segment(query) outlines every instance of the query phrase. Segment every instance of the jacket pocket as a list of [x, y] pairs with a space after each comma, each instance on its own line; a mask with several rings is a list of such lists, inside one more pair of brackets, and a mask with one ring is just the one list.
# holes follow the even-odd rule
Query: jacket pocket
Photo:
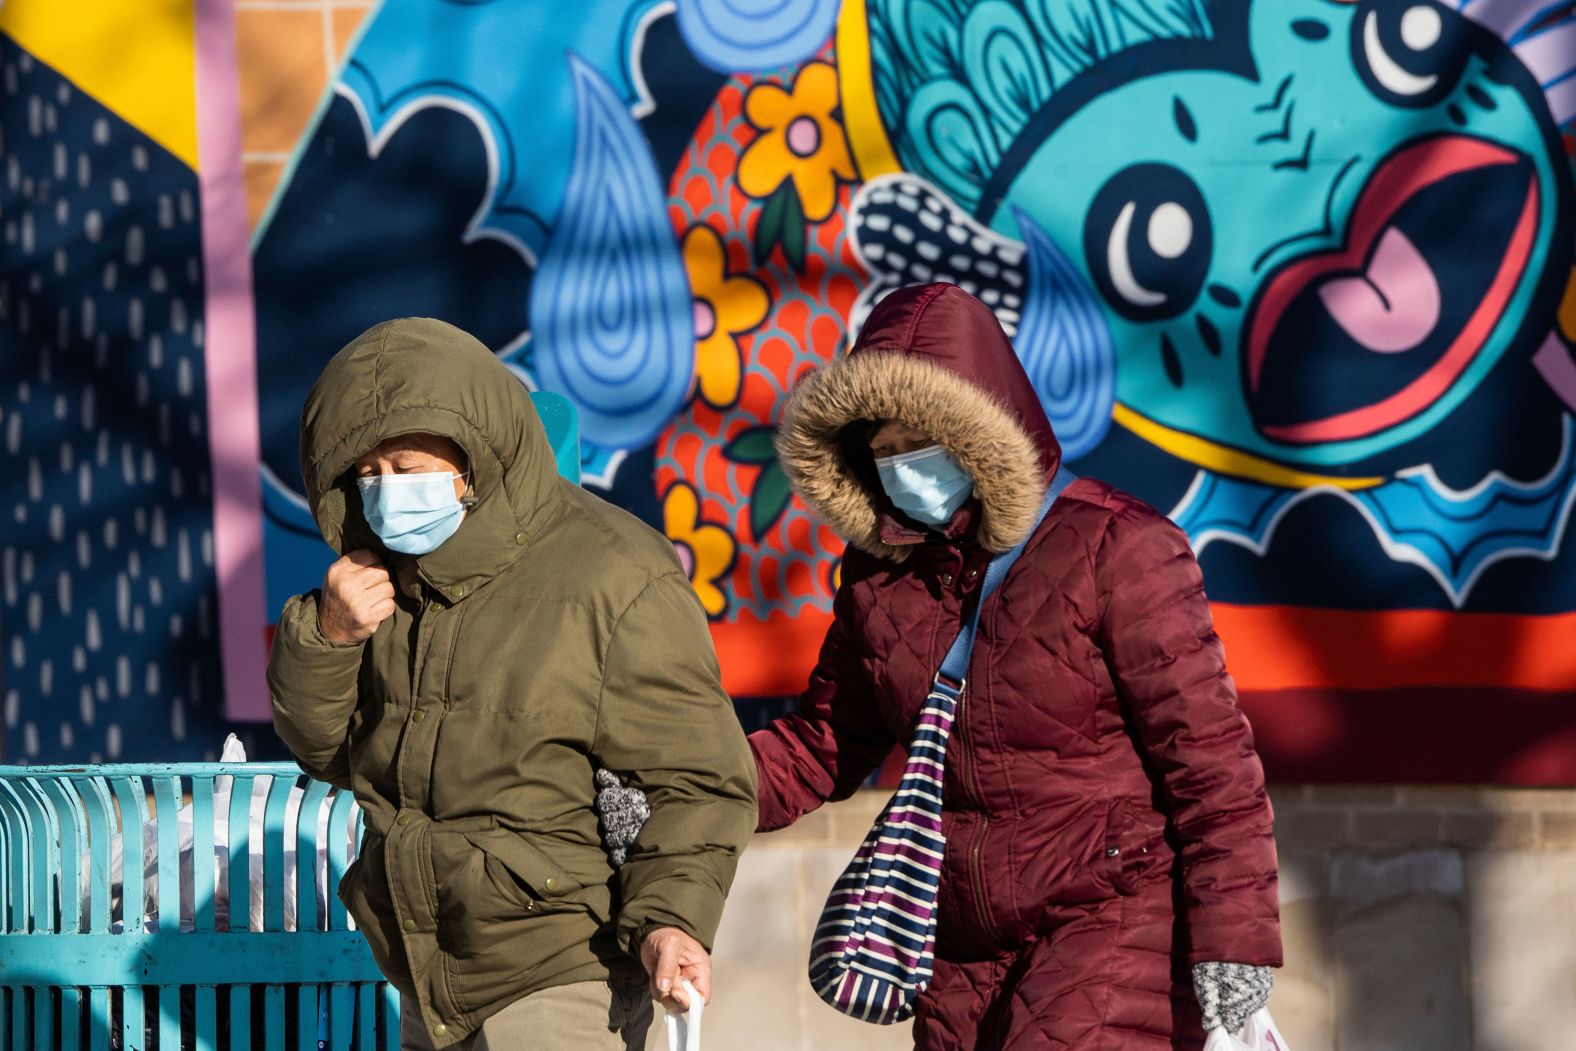
[[1151, 830], [1139, 817], [1131, 800], [1120, 798], [1112, 801], [1109, 809], [1101, 868], [1105, 878], [1116, 893], [1127, 896], [1138, 893], [1143, 876], [1158, 863], [1157, 849], [1162, 834]]
[[465, 833], [464, 838], [482, 854], [486, 876], [499, 892], [512, 900], [528, 913], [565, 911], [582, 908], [604, 923], [608, 918], [589, 901], [585, 885], [520, 833], [505, 828]]

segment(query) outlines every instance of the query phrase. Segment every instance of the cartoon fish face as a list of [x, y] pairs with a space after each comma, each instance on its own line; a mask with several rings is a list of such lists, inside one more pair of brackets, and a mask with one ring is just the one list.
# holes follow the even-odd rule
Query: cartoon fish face
[[1521, 62], [1493, 34], [1431, 0], [1275, 0], [1215, 8], [1212, 39], [1160, 40], [1129, 50], [1088, 73], [1081, 99], [1045, 106], [1028, 123], [981, 196], [977, 214], [1001, 233], [1025, 237], [1019, 219], [1039, 227], [1086, 276], [1108, 318], [1118, 355], [1116, 401], [1164, 428], [1286, 463], [1351, 466], [1395, 449], [1427, 432], [1472, 394], [1496, 364], [1545, 337], [1566, 276], [1571, 235], [1570, 174], [1539, 88]]

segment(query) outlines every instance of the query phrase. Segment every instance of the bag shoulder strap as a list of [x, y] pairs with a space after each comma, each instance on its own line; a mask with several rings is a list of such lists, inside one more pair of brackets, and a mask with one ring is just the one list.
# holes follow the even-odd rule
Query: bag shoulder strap
[[1064, 466], [1059, 468], [1047, 489], [1033, 526], [1022, 542], [1010, 550], [995, 557], [988, 566], [978, 601], [971, 616], [966, 622], [944, 659], [937, 677], [938, 682], [943, 680], [955, 688], [960, 688], [966, 678], [979, 623], [985, 604], [1021, 555], [1058, 497], [1078, 477]]

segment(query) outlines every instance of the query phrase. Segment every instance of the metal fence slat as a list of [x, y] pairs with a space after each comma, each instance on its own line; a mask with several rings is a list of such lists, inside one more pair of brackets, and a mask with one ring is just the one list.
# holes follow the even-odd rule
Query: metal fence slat
[[27, 1032], [28, 1006], [33, 994], [28, 990], [14, 987], [9, 994], [11, 1017], [10, 1034], [12, 1051], [21, 1051], [29, 1046]]
[[263, 1018], [264, 1040], [264, 1051], [285, 1051], [286, 1038], [285, 991], [283, 987], [278, 985], [268, 985], [264, 991], [264, 1007]]
[[169, 1048], [179, 1048], [181, 1044], [182, 1030], [180, 1004], [180, 990], [178, 986], [162, 985], [157, 989], [159, 1043], [160, 1051]]
[[317, 986], [302, 985], [294, 988], [294, 998], [296, 1002], [296, 1048], [316, 1049], [320, 1031], [320, 1006]]
[[[378, 1016], [378, 986], [374, 983], [367, 983], [356, 986], [357, 1051], [376, 1051], [378, 1045], [376, 1036]], [[391, 1047], [398, 1047], [396, 1042]]]
[[179, 932], [181, 916], [179, 832], [179, 812], [180, 781], [177, 777], [162, 776], [152, 779], [156, 806], [156, 822], [154, 828], [157, 846], [156, 904], [159, 930], [167, 934]]
[[88, 993], [88, 1051], [109, 1051], [111, 1044], [111, 991], [107, 988], [91, 988]]
[[124, 986], [122, 990], [121, 1033], [121, 1051], [146, 1051], [144, 1000], [142, 986]]
[[354, 1013], [355, 1009], [354, 986], [342, 983], [335, 983], [328, 987], [328, 1020], [327, 1045], [330, 1051], [350, 1051], [354, 1034]]
[[309, 781], [299, 807], [296, 824], [295, 871], [292, 875], [295, 881], [296, 930], [316, 930], [320, 926], [317, 907], [316, 878], [319, 845], [318, 834], [319, 820], [329, 788], [328, 784], [314, 780]]
[[284, 869], [283, 864], [286, 811], [293, 782], [276, 777], [269, 781], [263, 823], [263, 883], [264, 931], [284, 931]]
[[392, 985], [385, 983], [381, 986], [386, 1047], [392, 1049], [399, 1047], [400, 1037], [400, 1000], [399, 993]]
[[195, 1051], [217, 1051], [218, 1046], [217, 1001], [217, 990], [211, 986], [198, 986], [195, 995], [195, 1027], [193, 1045]]
[[359, 819], [359, 811], [355, 807], [353, 793], [343, 791], [336, 794], [330, 812], [328, 825], [327, 862], [325, 889], [328, 915], [326, 930], [348, 929], [347, 913], [338, 895], [338, 888], [347, 868], [352, 832], [349, 826], [353, 818]]
[[111, 859], [114, 834], [113, 804], [102, 779], [86, 777], [72, 780], [87, 819], [89, 850], [89, 890], [88, 931], [108, 931], [111, 920], [111, 909], [113, 892]]
[[247, 931], [250, 926], [250, 812], [255, 783], [252, 777], [237, 775], [233, 777], [227, 822], [227, 858], [228, 930], [233, 931]]
[[231, 1051], [251, 1051], [251, 990], [249, 986], [237, 985], [230, 989], [229, 1039]]
[[86, 847], [86, 834], [75, 793], [69, 792], [61, 780], [44, 778], [36, 781], [36, 790], [51, 814], [56, 837], [49, 846], [48, 852], [54, 860], [52, 867], [58, 879], [56, 886], [58, 927], [55, 918], [51, 917], [49, 928], [64, 931], [77, 931], [81, 929], [82, 884], [81, 880], [82, 860]]
[[139, 776], [125, 774], [111, 778], [110, 782], [119, 811], [119, 837], [122, 843], [122, 889], [121, 898], [123, 931], [143, 931], [145, 921], [144, 872], [144, 836], [148, 815], [142, 781]]
[[83, 998], [81, 990], [74, 988], [65, 988], [60, 991], [60, 1016], [59, 1021], [60, 1047], [74, 1051], [81, 1047], [81, 1023]]
[[37, 932], [52, 930], [52, 900], [56, 865], [53, 846], [58, 834], [43, 805], [40, 800], [35, 778], [21, 778], [17, 798], [28, 820], [32, 837], [29, 873], [31, 884], [28, 895], [29, 914], [27, 920], [27, 930]]
[[34, 989], [32, 993], [34, 1029], [34, 1048], [40, 1049], [56, 1047], [54, 1027], [55, 1016], [53, 998], [50, 989]]
[[215, 899], [217, 891], [215, 847], [214, 779], [209, 776], [192, 777], [191, 791], [192, 799], [192, 894], [194, 906], [194, 930], [199, 931], [211, 931], [215, 929]]
[[29, 854], [32, 848], [32, 830], [13, 786], [4, 780], [0, 780], [0, 820], [4, 825], [6, 833], [7, 855], [3, 875], [7, 882], [6, 893], [2, 895], [5, 922], [0, 927], [7, 933], [27, 931], [27, 874], [30, 869]]

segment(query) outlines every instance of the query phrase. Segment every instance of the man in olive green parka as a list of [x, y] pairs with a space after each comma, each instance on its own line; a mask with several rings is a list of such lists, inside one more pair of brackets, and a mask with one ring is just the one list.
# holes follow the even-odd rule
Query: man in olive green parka
[[[478, 340], [440, 321], [404, 318], [369, 330], [332, 359], [307, 399], [302, 421], [302, 470], [311, 507], [325, 539], [342, 555], [320, 590], [290, 599], [279, 621], [268, 674], [277, 731], [307, 772], [354, 793], [365, 812], [368, 834], [339, 892], [387, 975], [433, 1047], [469, 1046], [489, 1018], [550, 991], [602, 989], [600, 1017], [588, 1011], [582, 1047], [606, 1047], [612, 1029], [635, 1041], [616, 990], [644, 984], [637, 959], [670, 983], [676, 960], [689, 964], [709, 952], [737, 860], [756, 824], [755, 767], [719, 675], [703, 612], [670, 543], [633, 517], [562, 479], [524, 386]], [[406, 435], [454, 451], [464, 508], [457, 531], [428, 554], [402, 556], [384, 545], [364, 515], [356, 475], [408, 470], [386, 454]], [[598, 835], [593, 774], [607, 767], [648, 796], [651, 815], [623, 866], [615, 871]]]

